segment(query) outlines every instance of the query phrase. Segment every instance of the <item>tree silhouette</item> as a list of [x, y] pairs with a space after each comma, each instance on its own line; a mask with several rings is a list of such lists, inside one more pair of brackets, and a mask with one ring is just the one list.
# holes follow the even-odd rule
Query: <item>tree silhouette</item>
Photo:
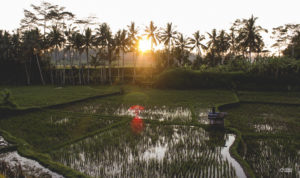
[[252, 52], [255, 52], [260, 51], [263, 45], [263, 42], [262, 37], [260, 34], [260, 32], [267, 32], [267, 30], [255, 24], [258, 18], [252, 15], [249, 19], [243, 19], [242, 24], [241, 22], [242, 26], [239, 30], [239, 34], [238, 39], [241, 46], [248, 51], [249, 55], [249, 60], [251, 60], [251, 56]]
[[176, 37], [177, 31], [175, 31], [173, 25], [172, 27], [172, 23], [167, 23], [167, 25], [165, 29], [162, 29], [161, 33], [160, 34], [160, 39], [164, 44], [166, 47], [167, 45], [168, 55], [167, 59], [168, 63], [168, 68], [170, 65], [170, 54], [171, 44], [173, 47]]
[[85, 33], [83, 37], [84, 37], [83, 42], [84, 40], [84, 45], [83, 43], [86, 52], [87, 62], [87, 69], [88, 75], [87, 81], [88, 85], [90, 81], [89, 64], [89, 50], [92, 46], [94, 40], [94, 36], [92, 34], [92, 30], [89, 28], [88, 27], [85, 31]]
[[189, 38], [189, 44], [193, 45], [191, 46], [191, 50], [192, 50], [196, 48], [197, 48], [199, 58], [200, 57], [202, 57], [202, 55], [201, 48], [205, 50], [206, 49], [208, 48], [202, 43], [200, 42], [202, 41], [206, 38], [205, 37], [204, 35], [200, 35], [200, 31], [196, 31], [193, 35], [193, 37], [191, 38]]
[[133, 57], [134, 68], [133, 75], [133, 82], [135, 82], [136, 74], [136, 64], [135, 55], [137, 55], [138, 41], [139, 37], [137, 36], [138, 32], [138, 31], [137, 27], [136, 27], [134, 22], [130, 22], [132, 23], [126, 27], [128, 27], [128, 44], [129, 48], [132, 53]]

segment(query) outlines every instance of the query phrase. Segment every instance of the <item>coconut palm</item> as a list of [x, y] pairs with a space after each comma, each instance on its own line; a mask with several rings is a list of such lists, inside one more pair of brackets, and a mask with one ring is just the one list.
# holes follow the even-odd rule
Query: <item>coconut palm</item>
[[125, 63], [125, 54], [128, 50], [128, 44], [127, 31], [124, 29], [123, 29], [120, 36], [120, 47], [122, 51], [122, 67], [123, 65], [122, 72], [122, 81], [124, 81], [124, 73], [125, 67], [124, 69], [125, 65], [124, 67]]
[[[26, 57], [30, 58], [30, 60], [35, 57], [36, 59], [36, 60], [40, 75], [42, 84], [45, 85], [44, 79], [42, 73], [39, 60], [39, 56], [41, 52], [42, 48], [41, 49], [42, 43], [41, 36], [39, 31], [40, 30], [37, 29], [33, 30], [25, 31], [23, 35], [23, 47], [25, 54]], [[26, 68], [26, 73], [28, 77], [29, 81], [28, 83], [30, 84], [30, 78]], [[25, 64], [26, 66], [26, 61]]]
[[195, 49], [196, 47], [197, 49], [199, 58], [200, 57], [202, 56], [201, 48], [203, 49], [207, 49], [207, 47], [202, 43], [200, 42], [202, 41], [206, 38], [205, 37], [204, 35], [200, 35], [200, 31], [199, 30], [194, 33], [192, 38], [189, 38], [189, 42], [192, 46], [191, 45], [191, 50]]
[[83, 42], [84, 40], [84, 45], [83, 43], [86, 52], [87, 62], [87, 70], [88, 74], [87, 83], [89, 84], [90, 79], [89, 68], [89, 50], [92, 46], [94, 40], [94, 36], [92, 34], [92, 30], [89, 28], [88, 27], [85, 31], [85, 33], [83, 37], [84, 37]]
[[238, 37], [241, 46], [248, 50], [249, 56], [250, 61], [251, 59], [251, 53], [254, 52], [258, 51], [261, 47], [262, 42], [262, 37], [260, 34], [260, 32], [267, 32], [267, 30], [255, 24], [258, 18], [252, 15], [249, 19], [244, 19], [242, 22], [242, 27], [243, 28], [239, 29], [239, 37]]
[[170, 54], [171, 44], [173, 47], [176, 37], [177, 31], [175, 31], [173, 25], [172, 27], [172, 23], [167, 23], [167, 25], [165, 29], [162, 29], [162, 30], [160, 34], [160, 40], [164, 43], [165, 47], [167, 47], [168, 52], [167, 59], [168, 63], [168, 67], [169, 67], [170, 61]]
[[115, 48], [116, 50], [116, 44], [109, 26], [105, 23], [102, 23], [97, 30], [97, 37], [96, 35], [97, 46], [99, 46], [99, 55], [103, 56], [108, 60], [109, 66], [109, 81], [111, 85], [112, 83], [112, 79], [111, 66], [112, 62], [115, 58], [114, 53]]
[[122, 34], [121, 30], [118, 30], [116, 34], [114, 35], [115, 47], [116, 47], [115, 50], [117, 56], [118, 64], [118, 78], [120, 78], [120, 60], [121, 44], [121, 32]]
[[70, 41], [72, 45], [72, 46], [77, 52], [78, 55], [79, 53], [79, 83], [81, 86], [82, 82], [82, 67], [81, 56], [84, 49], [83, 47], [84, 45], [84, 36], [78, 32], [73, 32], [75, 33], [72, 33], [71, 41]]
[[134, 22], [130, 22], [132, 23], [126, 27], [128, 27], [128, 44], [129, 48], [132, 53], [133, 57], [134, 68], [133, 75], [133, 82], [135, 82], [136, 72], [136, 68], [135, 53], [137, 56], [137, 51], [138, 41], [139, 37], [137, 36], [138, 32], [138, 31], [137, 27], [136, 27]]
[[153, 53], [153, 45], [157, 45], [157, 43], [159, 39], [159, 35], [157, 26], [154, 25], [153, 21], [150, 21], [149, 27], [148, 25], [145, 30], [145, 31], [147, 39], [150, 39], [151, 41], [151, 50]]
[[[58, 63], [58, 56], [59, 50], [62, 46], [65, 41], [65, 39], [62, 32], [55, 26], [52, 26], [52, 29], [47, 37], [49, 42], [49, 44], [55, 51], [55, 67], [57, 67]], [[57, 76], [57, 69], [56, 71], [56, 78]]]
[[231, 27], [230, 30], [229, 36], [229, 40], [228, 42], [230, 46], [230, 56], [234, 57], [236, 56], [237, 48], [237, 39], [236, 35], [237, 37], [236, 31], [234, 27]]
[[224, 62], [225, 56], [225, 54], [228, 50], [230, 46], [230, 42], [229, 44], [230, 39], [229, 35], [223, 30], [221, 30], [217, 38], [218, 41], [217, 50], [219, 57], [223, 58], [222, 59], [222, 62]]
[[217, 32], [216, 29], [213, 29], [211, 33], [209, 33], [207, 32], [209, 39], [208, 43], [207, 41], [207, 46], [210, 57], [211, 56], [213, 61], [212, 62], [214, 66], [215, 64], [215, 58], [218, 46]]
[[179, 33], [175, 41], [175, 43], [176, 47], [180, 50], [176, 50], [179, 52], [178, 61], [179, 59], [179, 64], [182, 65], [183, 63], [185, 58], [189, 58], [188, 57], [187, 51], [190, 49], [189, 44], [189, 40], [187, 38], [186, 39], [182, 33]]

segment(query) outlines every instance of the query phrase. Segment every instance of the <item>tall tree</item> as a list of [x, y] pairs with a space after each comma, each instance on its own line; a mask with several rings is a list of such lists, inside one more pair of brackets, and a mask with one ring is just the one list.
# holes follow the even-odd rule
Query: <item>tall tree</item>
[[168, 56], [167, 58], [168, 64], [168, 68], [170, 65], [170, 54], [171, 44], [173, 47], [176, 37], [177, 31], [175, 31], [173, 25], [172, 27], [172, 23], [167, 23], [167, 25], [165, 29], [162, 29], [160, 36], [160, 40], [162, 41], [167, 48], [168, 52]]
[[238, 36], [241, 46], [243, 46], [248, 51], [249, 55], [249, 60], [251, 60], [251, 56], [252, 52], [256, 52], [262, 50], [260, 49], [263, 45], [262, 44], [263, 42], [262, 37], [260, 34], [260, 32], [265, 32], [267, 33], [268, 31], [260, 26], [258, 26], [257, 27], [256, 22], [258, 18], [252, 15], [249, 19], [243, 19], [242, 24], [241, 22], [242, 26], [239, 30], [239, 38]]
[[210, 57], [211, 55], [212, 61], [212, 65], [216, 65], [216, 55], [218, 48], [218, 44], [217, 33], [216, 29], [213, 29], [211, 33], [207, 33], [209, 38], [209, 41], [207, 43], [208, 50]]
[[159, 36], [158, 27], [154, 25], [154, 22], [152, 21], [151, 20], [149, 26], [146, 27], [145, 32], [148, 40], [149, 38], [151, 41], [151, 50], [153, 53], [154, 48], [153, 45], [157, 45], [158, 39], [159, 41]]
[[86, 52], [87, 64], [87, 68], [88, 76], [87, 83], [89, 84], [90, 79], [89, 66], [90, 68], [89, 63], [89, 49], [93, 46], [94, 36], [93, 34], [92, 36], [92, 30], [89, 28], [88, 27], [85, 31], [84, 40], [84, 47]]
[[137, 55], [138, 45], [138, 38], [139, 40], [138, 34], [138, 30], [134, 22], [131, 22], [130, 26], [129, 24], [128, 27], [128, 45], [133, 56], [134, 69], [133, 72], [133, 82], [135, 82], [136, 76], [136, 62], [135, 55]]
[[292, 57], [298, 59], [300, 59], [300, 31], [298, 31], [294, 36], [291, 41], [288, 45], [286, 49], [283, 52], [284, 55]]
[[204, 35], [200, 35], [200, 31], [199, 30], [194, 33], [192, 38], [189, 38], [189, 42], [192, 46], [191, 45], [191, 50], [195, 49], [196, 47], [197, 49], [199, 58], [200, 57], [202, 57], [202, 54], [201, 49], [205, 49], [204, 50], [208, 48], [200, 41], [202, 41], [206, 38], [205, 37]]
[[125, 54], [127, 53], [128, 49], [128, 39], [127, 34], [128, 34], [126, 30], [124, 28], [121, 32], [120, 39], [120, 47], [122, 51], [122, 81], [124, 81], [124, 76], [125, 74], [124, 75], [125, 65]]
[[179, 65], [182, 66], [185, 61], [188, 60], [189, 55], [188, 50], [190, 49], [189, 44], [189, 40], [187, 38], [186, 39], [182, 33], [179, 33], [175, 41], [175, 44], [178, 49], [177, 50], [179, 55], [178, 56], [177, 60], [179, 61]]
[[81, 85], [83, 83], [82, 80], [82, 67], [81, 56], [84, 49], [83, 47], [84, 43], [84, 36], [78, 32], [74, 32], [73, 34], [72, 32], [71, 43], [73, 48], [77, 51], [77, 55], [76, 55], [77, 57], [79, 53], [79, 62], [78, 66], [79, 72], [78, 71], [79, 84]]
[[[97, 43], [100, 48], [99, 54], [107, 59], [109, 64], [109, 81], [111, 85], [112, 83], [112, 75], [111, 68], [112, 62], [115, 58], [114, 53], [115, 47], [116, 49], [115, 41], [112, 35], [112, 33], [108, 24], [104, 23], [100, 25], [100, 26], [97, 30]], [[106, 74], [106, 71], [105, 72]]]
[[221, 30], [217, 38], [218, 41], [217, 50], [219, 57], [223, 58], [222, 59], [222, 64], [224, 61], [226, 52], [227, 52], [230, 46], [229, 39], [230, 41], [230, 38], [228, 34], [223, 30]]
[[271, 46], [278, 49], [278, 55], [280, 58], [281, 54], [281, 50], [283, 46], [284, 47], [286, 45], [288, 37], [287, 36], [287, 29], [282, 26], [278, 26], [280, 27], [273, 28], [272, 34], [271, 38], [274, 39], [275, 39], [275, 43]]
[[[42, 84], [45, 85], [45, 82], [43, 77], [41, 68], [39, 60], [39, 57], [41, 52], [41, 48], [42, 42], [40, 33], [38, 29], [34, 29], [36, 30], [25, 31], [23, 35], [23, 48], [25, 51], [25, 56], [30, 58], [30, 60], [34, 58], [36, 58], [36, 60], [40, 75]], [[27, 69], [26, 70], [27, 72]], [[30, 85], [30, 82], [29, 83]]]
[[118, 78], [120, 78], [120, 60], [121, 44], [121, 32], [122, 34], [121, 30], [118, 30], [116, 34], [114, 35], [115, 47], [116, 56], [118, 61]]
[[48, 36], [47, 37], [50, 45], [54, 51], [55, 55], [55, 62], [56, 74], [56, 78], [58, 78], [58, 69], [57, 71], [59, 54], [61, 48], [63, 44], [66, 40], [64, 37], [63, 33], [55, 26], [52, 26], [52, 28]]

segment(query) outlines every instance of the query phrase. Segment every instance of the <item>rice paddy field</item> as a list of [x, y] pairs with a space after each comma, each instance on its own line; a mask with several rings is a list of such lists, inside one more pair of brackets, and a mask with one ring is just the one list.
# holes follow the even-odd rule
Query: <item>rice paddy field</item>
[[[249, 92], [240, 92], [238, 96], [241, 101], [239, 105], [226, 109], [227, 114], [224, 128], [220, 127], [209, 126], [207, 114], [211, 107], [238, 101], [234, 92], [225, 90], [161, 90], [140, 88], [132, 86], [122, 86], [124, 93], [112, 96], [98, 98], [46, 109], [41, 109], [9, 116], [0, 120], [0, 135], [14, 144], [19, 145], [17, 151], [22, 155], [41, 162], [43, 166], [55, 172], [57, 177], [107, 177], [249, 177], [299, 177], [300, 153], [300, 106], [297, 106], [298, 100], [298, 94], [294, 93], [290, 96], [282, 93], [268, 94]], [[72, 87], [60, 88], [35, 86], [32, 90], [28, 87], [7, 87], [12, 93], [13, 100], [23, 108], [46, 106], [68, 102], [86, 97], [112, 93], [120, 90], [120, 86], [106, 87], [92, 87], [74, 88], [74, 94]], [[239, 141], [237, 152], [243, 163], [233, 155], [231, 148], [235, 142]], [[0, 141], [0, 162], [8, 162], [7, 151], [1, 154], [1, 139]], [[128, 108], [134, 105], [139, 105], [145, 107], [137, 114]], [[286, 101], [295, 105], [285, 105]], [[35, 173], [30, 176], [42, 176]], [[0, 175], [5, 173], [0, 168]], [[233, 128], [239, 132], [232, 132]], [[269, 104], [274, 101], [278, 104]], [[246, 164], [249, 168], [242, 167]], [[32, 95], [36, 91], [37, 95]], [[242, 140], [238, 140], [240, 135]]]

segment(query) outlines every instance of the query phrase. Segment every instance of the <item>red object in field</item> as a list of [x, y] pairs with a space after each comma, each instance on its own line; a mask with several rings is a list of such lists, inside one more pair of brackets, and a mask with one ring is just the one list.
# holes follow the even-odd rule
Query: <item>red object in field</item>
[[131, 121], [131, 127], [133, 132], [138, 134], [139, 133], [143, 130], [144, 124], [143, 125], [143, 120], [137, 116]]
[[140, 110], [144, 110], [144, 107], [139, 105], [134, 105], [130, 107], [129, 110], [133, 110], [135, 112], [136, 116], [137, 117], [140, 111]]

